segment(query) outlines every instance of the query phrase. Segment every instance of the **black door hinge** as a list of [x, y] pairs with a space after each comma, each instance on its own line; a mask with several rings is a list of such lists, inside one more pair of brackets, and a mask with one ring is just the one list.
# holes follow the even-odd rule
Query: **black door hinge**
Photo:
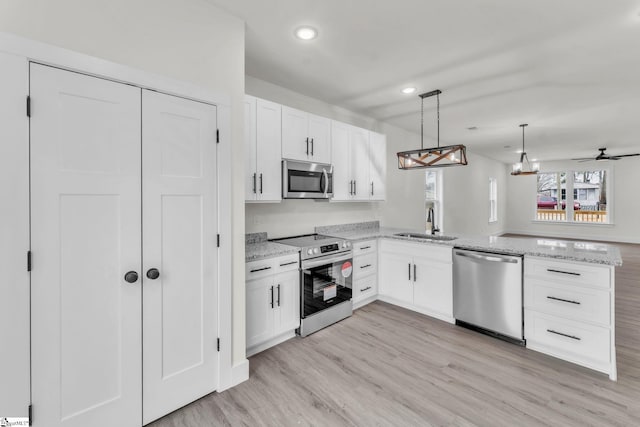
[[217, 129], [216, 132], [216, 142], [219, 143], [220, 141], [219, 129]]
[[29, 405], [28, 410], [28, 412], [29, 426], [33, 425], [32, 405]]
[[27, 117], [31, 117], [31, 103], [30, 96], [27, 96], [26, 103], [26, 111]]
[[220, 338], [217, 338], [217, 350], [219, 353], [220, 349]]
[[217, 234], [217, 247], [220, 247], [220, 234]]
[[27, 271], [30, 272], [32, 268], [32, 262], [31, 251], [28, 251], [27, 254]]

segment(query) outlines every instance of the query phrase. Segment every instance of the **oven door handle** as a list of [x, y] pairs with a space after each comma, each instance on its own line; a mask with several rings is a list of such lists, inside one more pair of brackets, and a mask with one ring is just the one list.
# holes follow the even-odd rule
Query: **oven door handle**
[[324, 265], [331, 264], [338, 262], [352, 260], [352, 252], [348, 252], [341, 255], [343, 256], [326, 258], [318, 260], [310, 260], [302, 262], [302, 270], [304, 270]]

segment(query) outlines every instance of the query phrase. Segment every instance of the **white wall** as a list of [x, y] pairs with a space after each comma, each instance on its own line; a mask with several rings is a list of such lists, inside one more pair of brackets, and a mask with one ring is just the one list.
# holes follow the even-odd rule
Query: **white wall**
[[[463, 234], [498, 235], [504, 233], [507, 215], [507, 166], [500, 162], [472, 153], [467, 146], [468, 165], [464, 167], [443, 168], [444, 180], [444, 207], [443, 211], [446, 233]], [[489, 177], [497, 179], [498, 195], [498, 222], [489, 223]]]
[[[244, 32], [243, 22], [203, 0], [28, 0], [5, 0], [0, 3], [0, 31], [11, 33], [161, 75], [199, 85], [213, 92], [227, 95], [231, 99], [232, 164], [242, 164], [243, 158]], [[235, 170], [233, 180], [233, 218], [241, 219], [233, 221], [233, 359], [237, 362], [245, 358], [244, 237], [243, 171]]]
[[536, 176], [530, 176], [508, 177], [507, 230], [514, 233], [531, 234], [558, 237], [621, 242], [640, 243], [640, 224], [638, 220], [640, 209], [640, 198], [636, 189], [638, 180], [640, 165], [640, 158], [630, 158], [617, 161], [580, 163], [572, 161], [542, 162], [542, 171], [553, 172], [565, 170], [570, 170], [610, 168], [611, 172], [608, 178], [611, 190], [609, 194], [610, 198], [607, 209], [611, 209], [613, 217], [613, 225], [587, 224], [588, 225], [537, 222], [533, 220], [536, 209]]

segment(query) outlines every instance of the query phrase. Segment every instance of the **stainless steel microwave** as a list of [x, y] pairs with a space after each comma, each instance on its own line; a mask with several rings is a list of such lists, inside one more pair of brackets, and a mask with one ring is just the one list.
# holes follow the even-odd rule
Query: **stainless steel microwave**
[[284, 159], [282, 161], [282, 197], [285, 199], [330, 199], [333, 195], [333, 166], [328, 164], [306, 162]]

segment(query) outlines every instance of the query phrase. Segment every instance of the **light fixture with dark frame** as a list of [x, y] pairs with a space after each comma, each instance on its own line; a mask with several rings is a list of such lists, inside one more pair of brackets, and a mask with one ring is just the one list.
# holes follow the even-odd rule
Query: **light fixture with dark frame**
[[[398, 168], [406, 170], [412, 169], [431, 168], [467, 165], [466, 151], [466, 147], [460, 144], [456, 145], [440, 146], [440, 130], [439, 95], [443, 92], [440, 90], [436, 90], [420, 94], [421, 102], [421, 148], [414, 150], [398, 152]], [[435, 95], [437, 99], [437, 147], [428, 148], [424, 148], [424, 98], [430, 97]]]

